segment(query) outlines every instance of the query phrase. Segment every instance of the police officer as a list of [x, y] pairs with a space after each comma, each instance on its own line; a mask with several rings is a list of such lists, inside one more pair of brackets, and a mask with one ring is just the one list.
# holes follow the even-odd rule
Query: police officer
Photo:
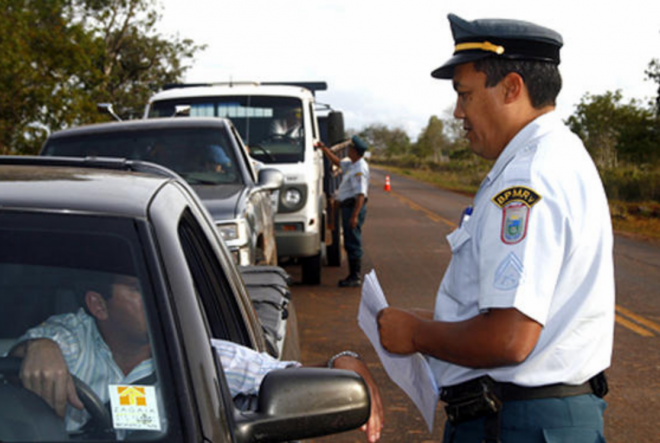
[[[363, 255], [361, 230], [366, 217], [368, 188], [370, 174], [368, 164], [363, 157], [369, 146], [358, 136], [353, 136], [348, 143], [344, 142], [329, 148], [320, 142], [317, 144], [332, 163], [341, 168], [343, 175], [338, 191], [338, 198], [341, 208], [344, 243], [349, 262], [349, 275], [344, 279], [339, 281], [339, 287], [356, 287], [361, 285], [361, 260]], [[348, 144], [348, 158], [342, 160], [333, 152], [345, 147]]]
[[473, 152], [494, 162], [459, 227], [447, 237], [453, 256], [439, 288], [433, 313], [387, 308], [379, 313], [380, 341], [388, 351], [399, 354], [426, 353], [446, 407], [445, 442], [467, 442], [588, 442], [603, 441], [603, 416], [606, 387], [603, 372], [611, 364], [614, 318], [613, 236], [606, 196], [596, 168], [580, 140], [566, 128], [555, 111], [555, 101], [562, 85], [559, 71], [561, 36], [553, 30], [518, 20], [466, 20], [448, 15], [455, 43], [454, 55], [431, 74], [438, 79], [451, 79], [458, 96], [453, 116], [461, 120]]

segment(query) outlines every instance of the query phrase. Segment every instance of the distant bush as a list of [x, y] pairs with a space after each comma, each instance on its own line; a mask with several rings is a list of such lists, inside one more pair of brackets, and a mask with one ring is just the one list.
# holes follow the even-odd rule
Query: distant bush
[[653, 168], [631, 165], [612, 168], [606, 168], [600, 170], [601, 177], [607, 194], [610, 200], [619, 200], [629, 202], [636, 202], [651, 201], [660, 202], [660, 167]]

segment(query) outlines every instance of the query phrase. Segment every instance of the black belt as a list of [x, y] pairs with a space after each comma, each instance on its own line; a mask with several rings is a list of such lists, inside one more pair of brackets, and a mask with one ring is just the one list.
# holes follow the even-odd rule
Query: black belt
[[456, 385], [443, 388], [440, 399], [447, 404], [445, 408], [448, 421], [454, 425], [478, 418], [486, 417], [485, 430], [485, 441], [499, 442], [499, 427], [500, 413], [503, 402], [541, 399], [546, 398], [558, 398], [588, 394], [594, 394], [602, 398], [607, 392], [607, 382], [604, 373], [600, 373], [581, 385], [555, 384], [536, 387], [524, 387], [512, 383], [498, 382], [489, 377], [485, 376]]

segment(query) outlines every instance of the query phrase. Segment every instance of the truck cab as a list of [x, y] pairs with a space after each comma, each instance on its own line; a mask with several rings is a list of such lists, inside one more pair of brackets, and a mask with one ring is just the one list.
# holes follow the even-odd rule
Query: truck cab
[[[253, 158], [267, 166], [280, 170], [284, 176], [284, 183], [279, 193], [275, 220], [276, 242], [279, 257], [295, 258], [302, 266], [303, 283], [320, 284], [322, 263], [326, 258], [326, 243], [339, 236], [326, 234], [326, 229], [339, 229], [338, 224], [328, 220], [331, 198], [324, 188], [324, 178], [327, 174], [322, 152], [313, 147], [321, 138], [314, 92], [328, 88], [325, 83], [291, 83], [283, 84], [250, 82], [183, 85], [174, 85], [153, 96], [148, 103], [144, 118], [172, 117], [176, 116], [229, 118], [240, 133]], [[334, 255], [340, 248], [334, 242]], [[335, 128], [327, 132], [337, 134]], [[340, 128], [343, 135], [343, 120]]]

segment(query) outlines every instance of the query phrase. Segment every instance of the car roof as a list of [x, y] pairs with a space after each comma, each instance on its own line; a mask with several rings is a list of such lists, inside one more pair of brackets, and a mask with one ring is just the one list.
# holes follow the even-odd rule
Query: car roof
[[214, 128], [227, 129], [231, 123], [229, 119], [216, 117], [168, 117], [162, 118], [144, 119], [93, 124], [62, 130], [52, 133], [48, 138], [52, 140], [62, 137], [83, 136], [105, 133], [135, 131], [159, 129], [184, 128]]
[[[167, 183], [178, 179], [171, 173], [168, 177], [167, 170], [160, 175], [144, 172], [93, 166], [99, 162], [122, 163], [114, 159], [73, 159], [49, 157], [0, 157], [0, 209], [13, 209], [68, 213], [72, 212], [79, 213], [140, 218], [146, 218], [150, 202], [159, 189]], [[127, 163], [140, 164], [159, 169], [165, 169], [143, 162], [123, 162]]]

